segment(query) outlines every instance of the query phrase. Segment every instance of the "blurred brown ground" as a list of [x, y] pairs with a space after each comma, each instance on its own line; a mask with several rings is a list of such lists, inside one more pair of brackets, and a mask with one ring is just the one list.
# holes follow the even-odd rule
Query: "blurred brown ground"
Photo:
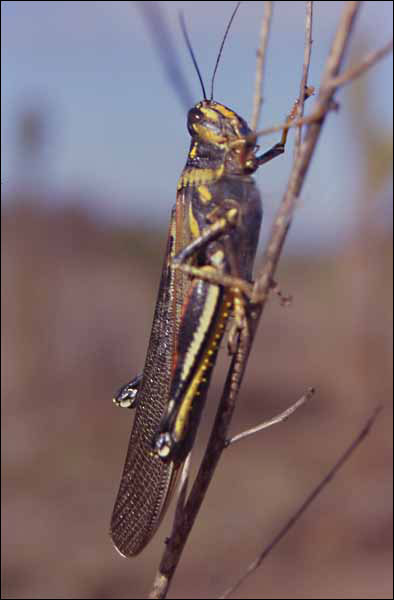
[[[317, 386], [316, 398], [287, 421], [226, 451], [176, 575], [170, 598], [215, 598], [242, 572], [326, 472], [353, 437], [377, 403], [385, 403], [384, 412], [364, 444], [258, 572], [239, 591], [236, 598], [392, 598], [392, 240], [368, 233], [326, 258], [286, 259], [277, 275], [282, 288], [294, 296], [292, 307], [282, 309], [274, 297], [264, 315], [232, 428], [236, 433], [281, 411], [299, 397], [309, 385]], [[171, 511], [154, 541], [139, 558], [126, 562], [114, 552], [108, 534], [109, 520], [126, 450], [132, 416], [112, 407], [112, 392], [143, 366], [164, 246], [164, 233], [117, 228], [95, 221], [77, 209], [60, 213], [40, 208], [35, 198], [19, 197], [2, 214], [2, 289], [3, 507], [3, 598], [143, 598], [150, 587], [170, 523]], [[223, 357], [211, 393], [193, 464], [197, 465], [206, 441], [227, 361]]]

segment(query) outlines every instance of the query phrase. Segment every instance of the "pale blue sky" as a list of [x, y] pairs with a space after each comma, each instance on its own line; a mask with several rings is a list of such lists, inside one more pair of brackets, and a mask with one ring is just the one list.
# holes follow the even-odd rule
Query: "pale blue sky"
[[[46, 106], [51, 127], [47, 177], [54, 203], [62, 203], [68, 192], [83, 192], [90, 209], [119, 220], [166, 222], [174, 199], [177, 179], [185, 161], [189, 142], [185, 124], [185, 112], [168, 82], [140, 13], [133, 2], [109, 2], [17, 1], [7, 0], [2, 3], [2, 189], [4, 199], [18, 182], [15, 157], [15, 122], [18, 115], [29, 106]], [[330, 116], [305, 187], [292, 237], [292, 243], [312, 247], [337, 240], [346, 234], [359, 189], [359, 170], [363, 153], [348, 117], [353, 101], [344, 89], [337, 98], [341, 105], [341, 111]], [[303, 52], [304, 1], [278, 1], [275, 6], [264, 93], [263, 126], [280, 123], [297, 95]], [[254, 79], [255, 56], [263, 2], [242, 2], [224, 51], [215, 86], [215, 97], [249, 120]], [[224, 30], [235, 2], [189, 2], [162, 2], [179, 56], [196, 102], [202, 95], [179, 29], [176, 12], [182, 8], [204, 79], [208, 82]], [[392, 35], [392, 2], [365, 2], [354, 35], [349, 60], [355, 63], [370, 50], [382, 46]], [[315, 2], [314, 39], [310, 83], [318, 87], [321, 70], [343, 2]], [[392, 57], [388, 57], [368, 75], [370, 102], [378, 125], [392, 131]], [[261, 169], [257, 178], [264, 197], [268, 223], [277, 205], [287, 179], [291, 156], [291, 143], [288, 156], [279, 158]], [[262, 148], [266, 148], [277, 139], [273, 137], [260, 139]], [[377, 210], [387, 215], [387, 208], [377, 204]]]

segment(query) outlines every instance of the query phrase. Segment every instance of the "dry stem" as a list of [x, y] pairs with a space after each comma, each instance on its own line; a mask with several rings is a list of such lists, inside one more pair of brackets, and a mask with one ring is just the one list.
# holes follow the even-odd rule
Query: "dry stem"
[[310, 400], [315, 393], [315, 388], [309, 388], [305, 394], [285, 411], [262, 423], [254, 427], [234, 436], [227, 441], [226, 446], [227, 447], [258, 433], [276, 424], [281, 423], [288, 419], [296, 410]]
[[[233, 356], [209, 441], [201, 466], [186, 503], [177, 507], [173, 530], [165, 548], [150, 598], [165, 598], [189, 534], [193, 525], [221, 455], [226, 445], [227, 435], [240, 385], [242, 380], [259, 321], [269, 294], [277, 265], [293, 216], [297, 199], [299, 195], [327, 114], [335, 104], [333, 97], [339, 85], [343, 85], [344, 79], [339, 73], [350, 38], [355, 20], [360, 7], [361, 2], [346, 2], [337, 29], [334, 41], [326, 63], [319, 92], [311, 116], [298, 120], [290, 126], [299, 127], [303, 124], [309, 124], [303, 141], [300, 135], [298, 147], [286, 192], [281, 203], [264, 256], [263, 270], [254, 287], [253, 298], [255, 303], [248, 320], [248, 325], [240, 334], [236, 354]], [[306, 32], [306, 44], [299, 102], [302, 106], [310, 58], [310, 51], [312, 39], [312, 5], [307, 15]], [[355, 442], [314, 491], [301, 512], [305, 510], [342, 464], [349, 458], [350, 454], [365, 436], [372, 423], [373, 417]], [[356, 70], [345, 72], [347, 81], [360, 74], [375, 62], [370, 59]], [[299, 516], [300, 510], [290, 520], [292, 524]], [[289, 127], [288, 123], [269, 131]], [[261, 96], [257, 94], [256, 105], [261, 103]], [[285, 534], [281, 532], [276, 543]], [[258, 559], [259, 565], [264, 556]]]
[[259, 43], [257, 54], [256, 74], [255, 89], [251, 122], [250, 124], [252, 131], [256, 131], [259, 121], [263, 99], [262, 92], [262, 86], [264, 78], [265, 62], [266, 53], [269, 36], [271, 25], [273, 2], [267, 0], [264, 4], [264, 10]]
[[231, 586], [219, 599], [227, 598], [236, 591], [240, 586], [252, 573], [256, 571], [265, 559], [301, 517], [316, 498], [330, 482], [364, 440], [369, 433], [376, 419], [383, 407], [379, 406], [374, 411], [356, 437], [325, 476], [307, 497], [297, 511], [291, 517], [284, 526], [253, 562], [249, 566], [244, 573], [233, 586]]

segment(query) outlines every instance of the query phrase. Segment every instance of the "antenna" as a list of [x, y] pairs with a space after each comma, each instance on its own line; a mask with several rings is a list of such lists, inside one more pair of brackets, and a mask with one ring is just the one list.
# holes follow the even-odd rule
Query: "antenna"
[[242, 2], [238, 2], [232, 14], [228, 24], [221, 44], [217, 58], [212, 77], [211, 82], [211, 91], [210, 100], [213, 101], [214, 85], [215, 77], [222, 53], [225, 42], [233, 21], [241, 3]]
[[187, 31], [185, 22], [184, 17], [182, 12], [179, 12], [179, 18], [181, 27], [183, 35], [191, 57], [199, 79], [201, 86], [203, 94], [204, 100], [208, 100], [207, 99], [206, 93], [203, 81], [197, 62]]

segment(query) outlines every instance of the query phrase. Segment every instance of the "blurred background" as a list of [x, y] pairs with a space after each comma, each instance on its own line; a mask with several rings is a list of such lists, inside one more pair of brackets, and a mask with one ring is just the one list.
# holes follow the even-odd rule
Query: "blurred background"
[[[143, 369], [170, 210], [175, 198], [176, 182], [187, 155], [186, 110], [170, 85], [137, 2], [1, 2], [2, 30], [2, 175], [2, 475], [2, 598], [139, 598], [147, 596], [171, 522], [171, 510], [154, 541], [141, 556], [127, 563], [114, 552], [108, 534], [110, 514], [118, 485], [133, 417], [114, 408], [110, 399], [118, 386]], [[251, 579], [237, 593], [236, 598], [392, 598], [392, 57], [387, 57], [365, 76], [337, 94], [340, 110], [329, 116], [299, 204], [277, 277], [282, 289], [293, 296], [292, 306], [283, 309], [273, 297], [262, 321], [233, 424], [234, 434], [282, 411], [312, 385], [318, 389], [313, 401], [285, 422], [226, 451], [171, 588], [171, 598], [212, 598], [218, 596], [249, 564], [332, 465], [379, 402], [386, 406], [371, 435], [303, 518]], [[304, 2], [276, 2], [266, 73], [261, 127], [282, 122], [298, 93], [304, 41]], [[215, 97], [248, 119], [251, 113], [256, 51], [263, 2], [243, 2], [226, 45], [215, 83]], [[177, 11], [183, 9], [204, 79], [208, 82], [234, 2], [198, 2], [160, 2], [195, 103], [202, 95], [180, 32]], [[364, 2], [346, 64], [354, 64], [392, 37], [392, 2]], [[293, 135], [287, 153], [256, 174], [264, 202], [263, 244], [285, 187], [291, 162]], [[309, 83], [317, 86], [343, 2], [315, 2], [314, 41]], [[208, 436], [228, 361], [223, 351], [194, 454], [195, 472]], [[268, 148], [277, 138], [261, 138], [262, 149]]]

